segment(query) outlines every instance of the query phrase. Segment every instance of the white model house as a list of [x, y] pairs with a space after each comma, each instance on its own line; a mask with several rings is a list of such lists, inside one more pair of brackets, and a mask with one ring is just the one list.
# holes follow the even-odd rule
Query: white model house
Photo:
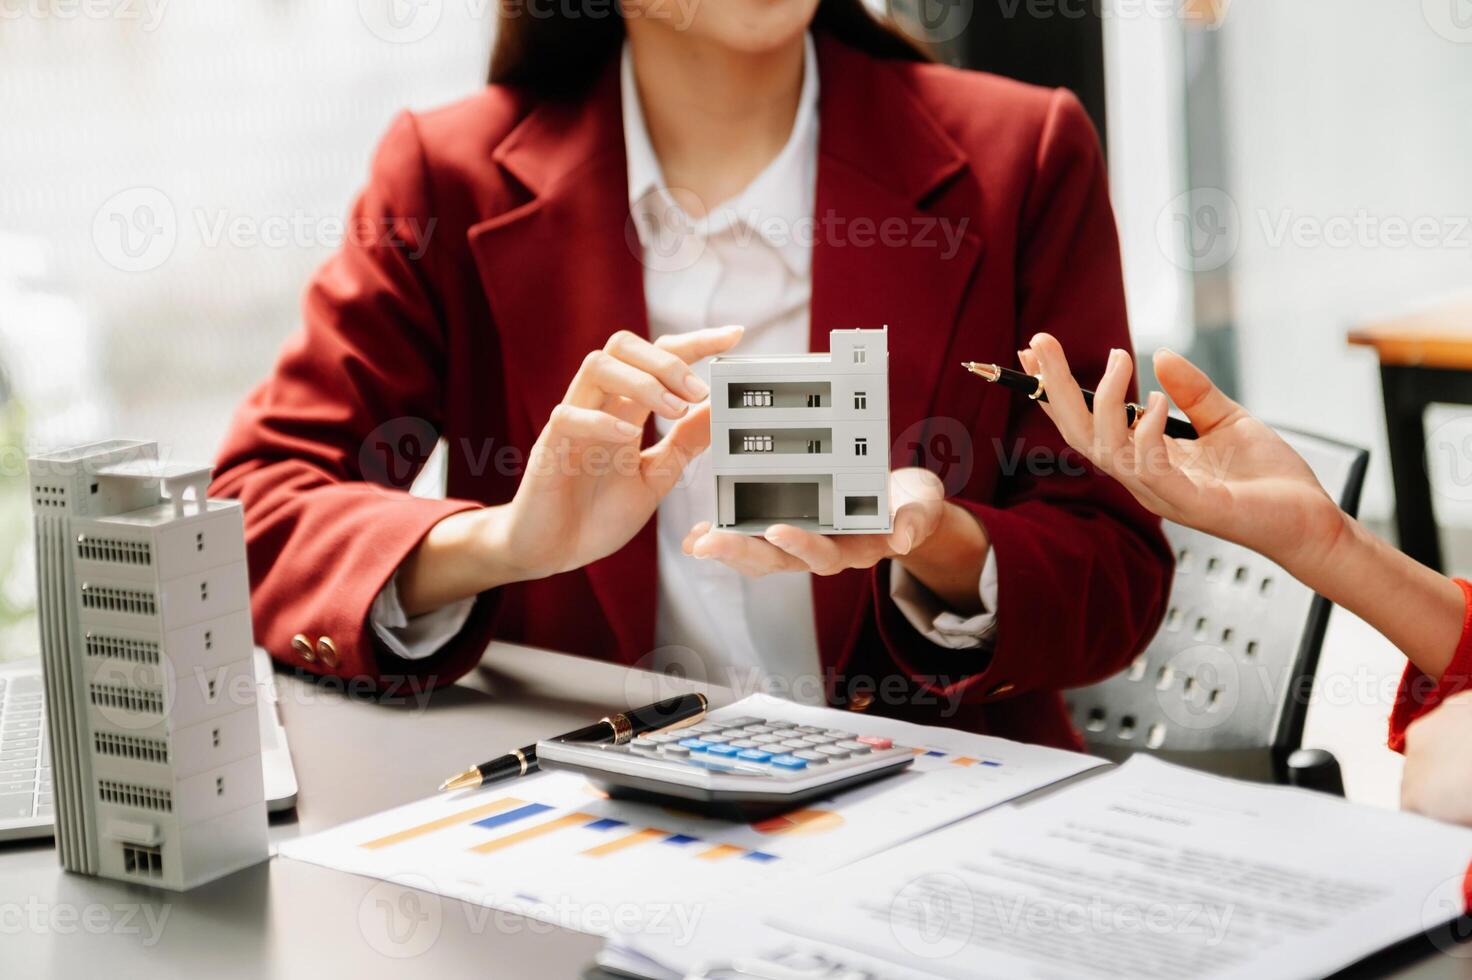
[[59, 856], [66, 870], [178, 889], [189, 888], [267, 858], [267, 829], [252, 659], [252, 634], [241, 506], [237, 502], [206, 499], [210, 468], [161, 464], [153, 443], [111, 441], [31, 458], [29, 468], [36, 531], [39, 609]]
[[760, 534], [777, 522], [826, 533], [874, 533], [892, 530], [888, 494], [889, 440], [887, 328], [831, 331], [830, 352], [776, 356], [719, 356], [711, 362], [711, 451], [718, 506], [717, 527], [738, 532]]

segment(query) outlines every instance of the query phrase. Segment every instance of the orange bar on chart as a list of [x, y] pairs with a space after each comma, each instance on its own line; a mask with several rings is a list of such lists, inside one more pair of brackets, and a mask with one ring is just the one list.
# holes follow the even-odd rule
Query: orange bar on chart
[[724, 859], [745, 853], [746, 849], [738, 846], [727, 844], [720, 844], [701, 853], [697, 857], [702, 860], [715, 861]]
[[524, 801], [514, 798], [502, 798], [455, 814], [412, 827], [367, 842], [359, 846], [369, 849], [375, 849], [389, 846], [462, 823], [468, 822], [524, 805]]
[[571, 813], [542, 824], [495, 839], [469, 849], [476, 853], [490, 853], [546, 834], [570, 826], [583, 824], [595, 819], [593, 815], [582, 813]]
[[669, 831], [653, 828], [644, 828], [612, 841], [595, 846], [581, 852], [584, 856], [595, 857], [602, 857], [635, 846], [669, 836]]
[[974, 758], [961, 756], [952, 760], [952, 764], [964, 766], [973, 766], [978, 764], [979, 760]]

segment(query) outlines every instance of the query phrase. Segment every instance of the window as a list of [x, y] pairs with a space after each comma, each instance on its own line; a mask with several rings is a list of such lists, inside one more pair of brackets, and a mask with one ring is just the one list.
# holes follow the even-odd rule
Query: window
[[810, 408], [816, 408], [821, 407], [821, 396], [816, 393], [811, 393], [807, 395], [806, 405]]
[[855, 439], [854, 446], [854, 451], [856, 456], [868, 456], [868, 438], [860, 437]]
[[742, 437], [742, 452], [747, 453], [770, 453], [774, 451], [774, 444], [773, 437], [769, 435], [750, 435]]
[[878, 516], [878, 496], [866, 495], [864, 496], [846, 496], [844, 502], [846, 516]]
[[856, 346], [853, 350], [853, 363], [858, 364], [865, 364], [867, 360], [866, 353], [866, 348], [862, 346]]
[[867, 396], [866, 392], [854, 392], [854, 402], [853, 406], [855, 410], [867, 410]]
[[751, 389], [742, 392], [742, 407], [773, 407], [774, 395], [772, 390]]

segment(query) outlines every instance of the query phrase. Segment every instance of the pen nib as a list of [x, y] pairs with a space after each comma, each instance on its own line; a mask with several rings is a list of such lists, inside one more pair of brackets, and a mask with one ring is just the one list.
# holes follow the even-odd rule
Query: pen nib
[[968, 371], [990, 381], [997, 381], [1001, 376], [1001, 369], [996, 365], [977, 362], [962, 362], [962, 366]]
[[479, 786], [483, 780], [478, 769], [472, 768], [448, 779], [440, 785], [439, 790], [441, 792]]

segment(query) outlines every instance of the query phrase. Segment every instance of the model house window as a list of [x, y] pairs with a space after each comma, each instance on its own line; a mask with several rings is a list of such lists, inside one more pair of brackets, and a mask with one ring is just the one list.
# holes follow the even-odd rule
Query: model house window
[[823, 450], [821, 440], [807, 440], [807, 454], [821, 454]]
[[860, 437], [855, 439], [854, 446], [854, 451], [856, 456], [867, 456], [868, 452], [868, 443], [867, 438]]
[[866, 348], [861, 346], [856, 346], [853, 350], [853, 363], [858, 364], [862, 364], [866, 363]]
[[773, 392], [769, 390], [747, 390], [742, 393], [742, 407], [773, 407]]
[[746, 453], [769, 453], [774, 451], [773, 437], [769, 435], [748, 435], [742, 437], [742, 451]]
[[808, 408], [814, 408], [821, 407], [821, 395], [816, 393], [809, 393], [806, 402]]
[[865, 410], [867, 407], [867, 396], [866, 392], [855, 392], [854, 397], [854, 402], [853, 407], [857, 410]]

